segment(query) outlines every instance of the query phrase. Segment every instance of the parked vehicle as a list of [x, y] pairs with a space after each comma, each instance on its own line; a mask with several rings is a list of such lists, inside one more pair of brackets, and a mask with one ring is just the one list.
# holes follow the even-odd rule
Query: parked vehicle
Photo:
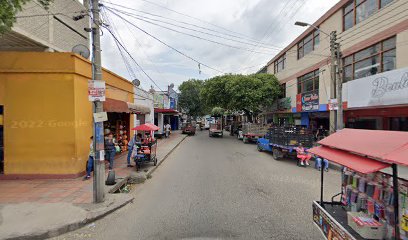
[[[155, 167], [157, 164], [157, 156], [156, 152], [157, 148], [157, 139], [152, 138], [149, 136], [152, 136], [154, 132], [155, 131], [159, 130], [159, 128], [153, 124], [147, 123], [136, 127], [131, 129], [142, 133], [143, 133], [143, 140], [141, 144], [136, 148], [133, 149], [134, 152], [132, 153], [133, 157], [133, 159], [135, 162], [136, 168], [139, 169], [141, 165], [145, 163], [152, 162]], [[151, 133], [148, 135], [146, 135], [146, 131], [147, 132]]]
[[210, 128], [210, 124], [215, 122], [215, 118], [214, 117], [206, 116], [204, 119], [204, 129], [207, 130]]
[[278, 160], [286, 157], [291, 157], [296, 156], [296, 149], [302, 142], [303, 147], [307, 149], [313, 147], [313, 134], [308, 130], [304, 128], [295, 126], [277, 126], [270, 128], [263, 138], [259, 138], [257, 141], [257, 147], [259, 151], [265, 151], [272, 152], [274, 160]]
[[217, 122], [215, 123], [211, 123], [209, 129], [209, 137], [211, 137], [218, 136], [223, 137], [223, 131], [222, 124], [221, 122]]
[[182, 134], [195, 135], [196, 129], [196, 128], [195, 124], [191, 123], [183, 123], [182, 126]]
[[242, 139], [244, 143], [255, 142], [260, 138], [264, 136], [268, 130], [268, 126], [263, 124], [247, 123], [242, 125], [242, 130], [238, 132], [238, 139]]

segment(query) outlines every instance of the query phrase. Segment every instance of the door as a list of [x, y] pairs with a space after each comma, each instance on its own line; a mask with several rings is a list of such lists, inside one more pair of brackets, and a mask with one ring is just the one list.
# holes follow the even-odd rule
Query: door
[[4, 172], [4, 130], [3, 125], [4, 121], [3, 106], [0, 106], [0, 174], [3, 174]]

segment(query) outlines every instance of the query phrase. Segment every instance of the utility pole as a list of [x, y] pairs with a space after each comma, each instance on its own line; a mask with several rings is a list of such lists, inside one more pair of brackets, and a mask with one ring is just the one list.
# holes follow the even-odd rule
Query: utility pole
[[337, 126], [336, 131], [343, 129], [343, 114], [342, 93], [343, 73], [342, 54], [340, 50], [340, 44], [336, 42], [335, 45], [337, 66], [336, 75], [336, 95], [338, 108], [337, 111]]
[[[104, 143], [103, 126], [103, 122], [94, 122], [93, 133], [93, 140], [95, 156], [94, 159], [94, 167], [93, 190], [93, 202], [98, 203], [103, 202], [105, 197], [104, 184], [105, 174], [104, 151]], [[92, 15], [91, 19], [92, 25], [91, 29], [92, 49], [93, 56], [92, 57], [92, 74], [93, 80], [97, 80], [102, 81], [101, 53], [100, 40], [100, 23], [99, 4], [99, 0], [91, 0], [91, 5]], [[101, 101], [93, 102], [93, 113], [103, 112], [103, 105]]]
[[[337, 73], [336, 75], [337, 66], [338, 60], [337, 62], [336, 53], [336, 44], [337, 38], [336, 31], [332, 31], [330, 34], [330, 40], [331, 60], [331, 73], [330, 94], [330, 100], [333, 100], [336, 96], [335, 97], [336, 91], [336, 79]], [[330, 124], [330, 134], [334, 133], [336, 130], [336, 124], [337, 126], [336, 119], [336, 113], [334, 109], [331, 109], [329, 118]]]

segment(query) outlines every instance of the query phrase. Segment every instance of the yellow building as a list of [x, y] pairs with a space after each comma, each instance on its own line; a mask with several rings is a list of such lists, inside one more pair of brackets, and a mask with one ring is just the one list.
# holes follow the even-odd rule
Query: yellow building
[[[70, 178], [79, 176], [84, 173], [89, 151], [90, 139], [92, 132], [92, 104], [88, 100], [88, 82], [91, 78], [91, 62], [73, 53], [19, 52], [0, 52], [0, 105], [4, 132], [2, 142], [4, 142], [4, 160], [3, 164], [4, 171], [0, 178]], [[125, 79], [105, 69], [103, 73], [103, 78], [106, 83], [106, 94], [107, 100], [104, 104], [105, 111], [118, 113], [107, 114], [109, 118], [121, 119], [116, 125], [111, 121], [111, 128], [117, 128], [119, 124], [124, 126], [122, 134], [131, 134], [128, 129], [133, 127], [134, 117], [127, 106], [128, 101], [133, 103], [133, 85]]]

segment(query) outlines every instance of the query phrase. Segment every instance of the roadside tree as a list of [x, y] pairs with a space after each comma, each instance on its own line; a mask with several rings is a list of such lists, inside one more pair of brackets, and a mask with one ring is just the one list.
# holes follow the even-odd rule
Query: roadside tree
[[184, 82], [179, 86], [180, 95], [179, 96], [179, 105], [187, 115], [194, 118], [205, 115], [207, 111], [206, 110], [205, 104], [200, 94], [202, 90], [204, 83], [203, 81], [194, 79], [189, 80]]

